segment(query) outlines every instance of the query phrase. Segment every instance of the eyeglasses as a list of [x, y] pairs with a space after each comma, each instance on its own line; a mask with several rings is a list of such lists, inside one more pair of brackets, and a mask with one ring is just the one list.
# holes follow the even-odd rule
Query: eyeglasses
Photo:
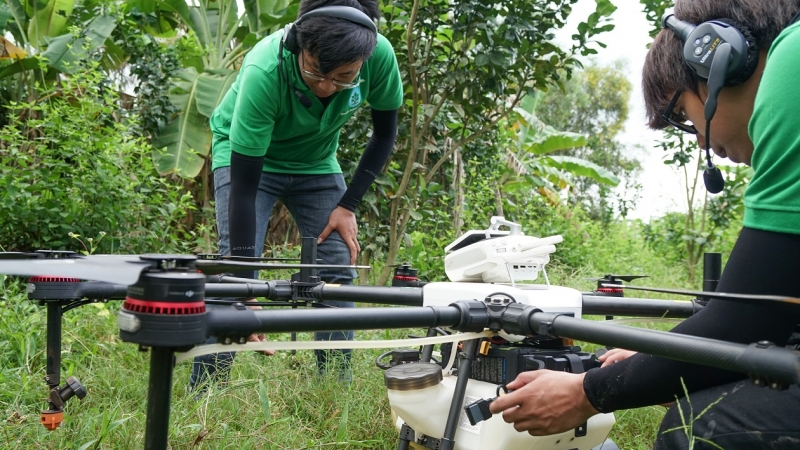
[[698, 132], [694, 125], [688, 122], [688, 118], [675, 115], [673, 110], [678, 99], [683, 91], [677, 90], [672, 99], [662, 114], [662, 116], [666, 122], [682, 131], [686, 133], [695, 134]]
[[354, 88], [365, 80], [360, 79], [361, 68], [355, 78], [353, 82], [347, 82], [336, 80], [335, 79], [316, 74], [305, 69], [305, 57], [303, 53], [301, 53], [301, 70], [304, 75], [308, 78], [315, 81], [321, 82], [326, 80], [330, 80], [335, 86], [340, 87], [346, 89], [350, 89]]

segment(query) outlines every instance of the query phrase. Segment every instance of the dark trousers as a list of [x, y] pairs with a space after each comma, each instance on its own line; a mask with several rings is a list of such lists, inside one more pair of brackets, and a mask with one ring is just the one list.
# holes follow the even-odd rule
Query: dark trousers
[[759, 450], [763, 449], [778, 450], [800, 449], [800, 387], [795, 385], [784, 391], [757, 386], [751, 380], [744, 380], [692, 393], [670, 408], [662, 423], [654, 450], [690, 449], [690, 440], [694, 439], [693, 450]]

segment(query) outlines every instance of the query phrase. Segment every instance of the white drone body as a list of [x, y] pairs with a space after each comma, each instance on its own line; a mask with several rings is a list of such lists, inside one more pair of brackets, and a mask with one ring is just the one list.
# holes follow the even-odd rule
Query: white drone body
[[[549, 255], [556, 251], [555, 244], [562, 242], [563, 238], [559, 235], [542, 238], [523, 235], [519, 224], [507, 221], [501, 217], [492, 217], [490, 227], [486, 230], [471, 230], [445, 248], [445, 271], [449, 279], [454, 282], [513, 283], [517, 281], [538, 279], [539, 272], [543, 272], [546, 278], [544, 267], [550, 260]], [[498, 228], [504, 225], [510, 227], [510, 231], [503, 231]]]
[[[555, 244], [563, 241], [562, 236], [558, 235], [542, 238], [524, 235], [520, 225], [497, 216], [491, 218], [489, 229], [483, 230], [473, 230], [466, 233], [445, 248], [445, 271], [451, 282], [427, 283], [423, 288], [423, 306], [445, 306], [460, 300], [473, 300], [484, 301], [489, 298], [504, 302], [515, 302], [536, 307], [545, 312], [564, 314], [580, 319], [583, 299], [580, 291], [566, 287], [550, 285], [546, 275], [545, 265], [550, 261], [549, 255], [556, 251]], [[545, 284], [519, 284], [515, 282], [536, 280], [541, 271]], [[500, 333], [502, 337], [512, 342], [521, 341], [524, 337]], [[501, 226], [509, 227], [510, 231], [500, 230]]]
[[[471, 230], [445, 248], [445, 270], [450, 282], [434, 282], [423, 285], [423, 306], [446, 306], [461, 300], [476, 300], [494, 304], [515, 303], [534, 306], [545, 312], [581, 317], [583, 297], [580, 291], [566, 287], [550, 285], [545, 269], [556, 244], [564, 241], [561, 235], [540, 238], [524, 235], [519, 224], [507, 221], [501, 217], [492, 217], [490, 227], [485, 230]], [[550, 436], [536, 437], [518, 432], [498, 414], [476, 425], [470, 425], [462, 410], [455, 436], [455, 450], [503, 449], [508, 450], [591, 450], [603, 444], [615, 421], [613, 414], [600, 414], [588, 420], [584, 435], [577, 435], [574, 430]], [[446, 376], [439, 384], [422, 389], [395, 391], [389, 389], [389, 401], [399, 429], [405, 423], [418, 433], [438, 439], [442, 436], [456, 384], [455, 377]], [[497, 384], [471, 379], [467, 381], [464, 404], [496, 396]], [[508, 342], [520, 342], [526, 337], [499, 333]], [[519, 284], [515, 282], [537, 280], [541, 271], [545, 284]], [[509, 231], [499, 230], [501, 226], [510, 227]]]

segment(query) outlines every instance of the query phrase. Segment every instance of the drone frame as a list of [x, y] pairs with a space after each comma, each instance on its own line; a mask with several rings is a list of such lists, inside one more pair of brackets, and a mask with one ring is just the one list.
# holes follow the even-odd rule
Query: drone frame
[[[144, 267], [137, 283], [126, 287], [126, 302], [117, 317], [122, 340], [151, 350], [145, 449], [165, 449], [167, 445], [173, 358], [176, 352], [184, 351], [205, 341], [208, 336], [227, 337], [236, 343], [255, 331], [267, 333], [425, 327], [449, 327], [456, 331], [475, 331], [487, 328], [519, 335], [546, 335], [626, 348], [668, 358], [747, 373], [757, 383], [779, 388], [800, 382], [800, 363], [793, 353], [764, 343], [745, 345], [640, 329], [635, 329], [543, 312], [534, 307], [513, 303], [504, 305], [488, 304], [478, 300], [460, 301], [445, 307], [419, 307], [422, 298], [421, 289], [356, 286], [331, 288], [317, 279], [313, 268], [303, 267], [307, 281], [296, 279], [289, 283], [267, 282], [242, 285], [234, 284], [217, 289], [201, 274], [190, 275], [171, 264], [157, 264]], [[355, 310], [329, 309], [262, 311], [240, 308], [205, 310], [196, 308], [198, 303], [204, 306], [206, 294], [220, 295], [225, 289], [240, 292], [243, 287], [249, 293], [265, 293], [267, 298], [281, 296], [286, 300], [310, 302], [358, 297], [371, 303], [404, 304], [410, 308], [360, 308]], [[150, 289], [160, 283], [187, 289], [184, 297], [173, 298], [166, 292]], [[119, 295], [122, 286], [107, 284], [89, 284], [90, 290], [113, 292], [109, 297]], [[167, 336], [149, 325], [174, 324]], [[613, 304], [594, 299], [588, 301], [590, 315], [593, 301], [597, 310]], [[653, 305], [660, 304], [663, 316], [665, 306], [684, 302], [650, 301]], [[178, 314], [163, 312], [160, 308], [168, 303]], [[626, 299], [629, 305], [637, 306], [634, 299]], [[690, 313], [697, 309], [691, 302]], [[167, 260], [174, 261], [169, 255], [163, 255]], [[615, 313], [623, 312], [619, 305]], [[450, 436], [442, 442], [452, 442]]]

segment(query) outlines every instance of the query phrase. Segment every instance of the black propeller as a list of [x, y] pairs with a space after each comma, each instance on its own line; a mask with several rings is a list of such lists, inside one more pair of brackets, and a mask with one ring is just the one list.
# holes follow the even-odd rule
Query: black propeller
[[314, 269], [351, 269], [370, 268], [370, 266], [329, 265], [321, 264], [279, 264], [259, 263], [219, 260], [198, 260], [196, 256], [190, 255], [148, 254], [144, 255], [105, 255], [73, 256], [68, 258], [50, 259], [29, 259], [24, 256], [16, 259], [0, 259], [0, 273], [21, 276], [55, 276], [68, 277], [86, 280], [102, 281], [115, 284], [128, 285], [135, 284], [144, 270], [200, 272], [207, 275], [248, 270], [291, 269], [309, 268]]
[[622, 280], [620, 281], [630, 282], [636, 279], [648, 277], [647, 275], [616, 275], [608, 274], [601, 278], [588, 278], [587, 280], [600, 282], [599, 281], [613, 282], [612, 283], [616, 280]]
[[[236, 256], [232, 256], [216, 254], [196, 254], [197, 258], [200, 260], [224, 260], [248, 262], [278, 261], [300, 261], [300, 257], [294, 258], [286, 258], [264, 257], [254, 257]], [[316, 261], [321, 261], [321, 258]]]
[[71, 258], [80, 256], [76, 252], [63, 250], [38, 250], [34, 252], [0, 252], [0, 260], [7, 259], [37, 259], [48, 258], [52, 259], [65, 258]]
[[645, 287], [624, 285], [604, 284], [603, 287], [609, 287], [638, 290], [699, 297], [712, 298], [750, 303], [757, 301], [800, 305], [800, 298], [789, 297], [785, 296], [747, 294], [739, 294], [716, 292], [661, 288]]
[[35, 259], [44, 258], [44, 255], [40, 253], [34, 253], [12, 252], [0, 252], [0, 260], [11, 259]]

